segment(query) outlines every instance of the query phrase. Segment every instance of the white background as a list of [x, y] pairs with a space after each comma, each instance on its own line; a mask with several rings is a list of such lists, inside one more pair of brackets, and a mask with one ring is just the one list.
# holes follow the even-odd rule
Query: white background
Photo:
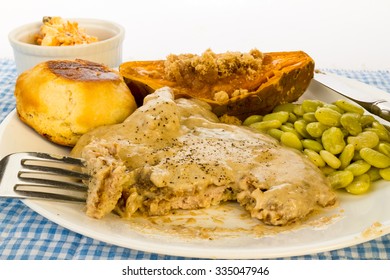
[[[108, 279], [112, 280], [119, 279], [137, 279], [144, 280], [148, 279], [153, 280], [157, 279], [178, 280], [218, 279], [251, 280], [265, 279], [269, 280], [292, 279], [310, 280], [314, 279], [318, 280], [339, 279], [345, 278], [350, 279], [368, 279], [373, 278], [380, 279], [389, 274], [389, 261], [337, 260], [310, 260], [310, 265], [305, 261], [251, 260], [232, 260], [228, 261], [218, 260], [161, 260], [155, 261], [151, 260], [127, 261], [93, 261], [84, 260], [80, 261], [62, 261], [58, 262], [46, 261], [33, 262], [15, 261], [4, 263], [4, 267], [1, 275], [7, 279], [27, 279], [39, 276], [39, 280], [68, 279]], [[158, 276], [157, 272], [155, 276], [149, 275], [123, 275], [123, 269], [127, 270], [127, 266], [133, 269], [143, 268], [151, 270], [165, 268], [170, 269], [181, 268], [184, 273], [188, 269], [205, 269], [208, 274], [203, 276], [197, 275], [166, 275]], [[218, 267], [224, 268], [245, 267], [251, 267], [267, 269], [265, 274], [231, 275], [218, 274]]]
[[2, 3], [0, 14], [0, 57], [14, 57], [7, 37], [10, 30], [25, 23], [40, 21], [43, 16], [58, 16], [71, 18], [84, 17], [105, 19], [114, 21], [126, 27], [126, 36], [123, 56], [124, 60], [133, 59], [153, 59], [164, 58], [171, 53], [200, 53], [209, 48], [216, 52], [231, 51], [247, 52], [254, 47], [264, 52], [275, 51], [303, 50], [314, 58], [318, 68], [332, 68], [366, 70], [390, 70], [390, 0], [280, 0], [167, 0], [163, 1], [153, 0], [132, 1], [108, 0], [70, 0], [64, 1], [42, 0], [12, 0]]

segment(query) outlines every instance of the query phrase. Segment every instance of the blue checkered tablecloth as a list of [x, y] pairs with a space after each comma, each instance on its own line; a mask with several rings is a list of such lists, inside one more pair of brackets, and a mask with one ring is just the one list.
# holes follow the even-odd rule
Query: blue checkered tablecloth
[[[16, 199], [8, 199], [0, 198], [0, 260], [14, 259], [26, 259], [30, 260], [35, 259], [78, 260], [91, 259], [95, 260], [102, 259], [128, 259], [167, 260], [186, 259], [179, 257], [155, 254], [124, 248], [112, 245], [92, 239], [71, 231], [54, 223], [33, 211], [20, 201]], [[390, 234], [362, 244], [342, 249], [322, 253], [288, 258], [301, 260], [316, 259], [390, 259]], [[9, 59], [0, 59], [0, 122], [16, 107], [13, 93], [15, 82], [17, 76], [14, 61]], [[323, 70], [358, 80], [375, 86], [390, 93], [390, 71], [361, 71], [322, 69]]]

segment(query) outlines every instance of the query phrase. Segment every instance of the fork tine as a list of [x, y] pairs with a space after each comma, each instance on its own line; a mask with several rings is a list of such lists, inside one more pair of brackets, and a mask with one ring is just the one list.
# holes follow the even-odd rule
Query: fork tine
[[80, 191], [85, 192], [87, 191], [87, 187], [85, 184], [76, 182], [53, 180], [41, 178], [27, 177], [21, 177], [18, 175], [21, 181], [28, 183], [31, 183], [28, 185], [32, 185], [31, 182], [35, 185], [37, 185], [48, 188], [59, 188], [69, 190]]
[[[29, 173], [34, 174], [41, 174], [39, 173], [46, 172], [42, 174], [44, 174], [51, 173], [49, 174], [67, 176], [84, 180], [84, 179], [88, 179], [90, 176], [84, 173], [79, 172], [62, 168], [46, 166], [34, 165], [28, 163], [27, 161], [31, 161], [29, 160], [22, 160], [21, 165], [25, 168], [30, 170], [41, 171], [43, 172], [31, 172]], [[26, 173], [28, 172], [24, 172], [22, 173]]]
[[65, 156], [60, 156], [52, 154], [43, 153], [39, 152], [28, 152], [24, 154], [32, 157], [32, 159], [40, 158], [54, 161], [68, 163], [74, 165], [84, 166], [84, 162], [82, 159]]
[[86, 198], [84, 197], [78, 197], [69, 195], [52, 193], [36, 191], [16, 190], [14, 190], [18, 193], [23, 196], [31, 198], [36, 198], [50, 200], [66, 201], [77, 202], [86, 202]]

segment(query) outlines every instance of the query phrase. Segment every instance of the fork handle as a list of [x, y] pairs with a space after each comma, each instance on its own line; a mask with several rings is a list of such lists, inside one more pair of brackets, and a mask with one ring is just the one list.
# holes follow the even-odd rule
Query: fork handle
[[390, 121], [390, 102], [384, 100], [380, 100], [375, 102], [371, 105], [371, 112], [388, 121]]

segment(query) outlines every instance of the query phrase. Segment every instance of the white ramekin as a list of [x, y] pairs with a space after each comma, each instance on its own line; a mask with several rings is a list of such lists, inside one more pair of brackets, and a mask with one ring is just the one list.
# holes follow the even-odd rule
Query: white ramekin
[[89, 19], [77, 18], [75, 19], [68, 19], [69, 21], [78, 22], [80, 28], [83, 28], [88, 35], [96, 36], [99, 41], [94, 43], [81, 45], [67, 46], [42, 46], [34, 44], [34, 37], [39, 31], [42, 22], [31, 23], [19, 27], [10, 32], [8, 38], [13, 50], [17, 71], [19, 74], [41, 62], [49, 60], [64, 59], [83, 59], [103, 64], [113, 68], [118, 67], [122, 61], [122, 48], [125, 32], [123, 27], [115, 23], [108, 21], [96, 19]]

